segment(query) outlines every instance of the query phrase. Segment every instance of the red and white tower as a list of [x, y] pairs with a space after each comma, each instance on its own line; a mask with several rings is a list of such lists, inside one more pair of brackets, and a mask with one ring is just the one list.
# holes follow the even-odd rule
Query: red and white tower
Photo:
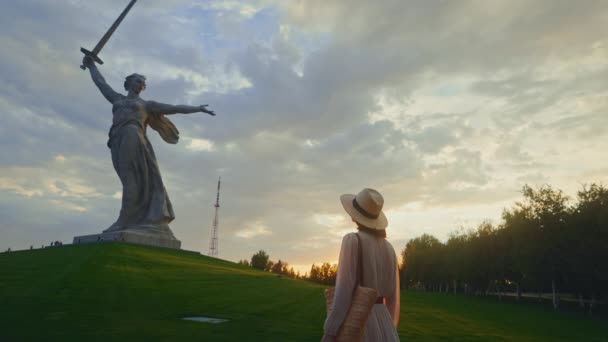
[[209, 252], [208, 255], [213, 257], [217, 257], [219, 252], [218, 239], [218, 230], [219, 218], [218, 213], [220, 205], [219, 203], [220, 191], [221, 178], [222, 177], [218, 178], [217, 195], [216, 202], [214, 206], [215, 208], [215, 214], [213, 222], [212, 234], [210, 242]]

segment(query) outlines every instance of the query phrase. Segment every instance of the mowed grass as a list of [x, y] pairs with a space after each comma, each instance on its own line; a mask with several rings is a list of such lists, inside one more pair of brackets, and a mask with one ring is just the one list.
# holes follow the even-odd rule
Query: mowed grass
[[[7, 253], [0, 254], [0, 341], [44, 340], [77, 341], [103, 340], [126, 341], [319, 341], [325, 316], [323, 292], [324, 287], [310, 282], [288, 279], [231, 263], [192, 253], [120, 244], [96, 244]], [[559, 312], [534, 306], [500, 303], [494, 300], [404, 291], [399, 332], [403, 340], [444, 340], [579, 341], [608, 340], [608, 327], [605, 321], [587, 318], [583, 315]], [[229, 319], [227, 323], [213, 324], [184, 321], [179, 318], [188, 316], [206, 316]]]
[[[215, 341], [312, 341], [318, 339], [324, 317], [323, 308], [322, 287], [312, 283], [284, 278], [231, 263], [192, 253], [119, 244], [96, 244], [0, 254], [0, 341], [41, 340], [65, 341], [113, 340], [130, 341], [175, 341], [182, 340]], [[186, 316], [207, 316], [230, 319], [227, 323], [213, 324], [184, 321], [179, 319]]]
[[540, 305], [532, 303], [501, 302], [494, 298], [475, 297], [458, 295], [415, 292], [402, 292], [400, 324], [398, 330], [402, 340], [449, 341], [608, 341], [608, 322], [605, 317], [601, 318], [589, 317], [580, 313], [555, 311], [548, 305]]

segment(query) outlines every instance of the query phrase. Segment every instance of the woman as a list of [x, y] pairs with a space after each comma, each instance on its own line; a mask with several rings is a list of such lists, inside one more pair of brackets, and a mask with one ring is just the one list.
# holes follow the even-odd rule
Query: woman
[[[358, 233], [350, 233], [344, 236], [340, 253], [333, 307], [325, 321], [322, 342], [334, 341], [349, 309], [353, 292], [358, 280], [357, 264], [361, 261], [363, 274], [361, 286], [375, 288], [379, 294], [378, 299], [372, 309], [365, 328], [364, 342], [400, 341], [396, 330], [399, 319], [400, 304], [399, 279], [397, 258], [392, 246], [386, 239], [386, 228], [388, 224], [386, 217], [382, 211], [384, 201], [382, 195], [375, 190], [366, 188], [356, 195], [345, 194], [340, 197], [343, 207], [357, 225]], [[362, 247], [362, 260], [358, 260], [358, 246], [360, 240]]]
[[113, 123], [109, 133], [109, 139], [107, 144], [111, 151], [113, 165], [122, 183], [122, 205], [118, 220], [103, 232], [130, 230], [138, 230], [158, 234], [162, 237], [173, 240], [175, 239], [168, 225], [175, 218], [171, 203], [164, 186], [153, 149], [146, 135], [146, 129], [148, 125], [157, 131], [166, 142], [175, 144], [178, 140], [178, 132], [174, 125], [163, 115], [167, 114], [203, 112], [215, 116], [213, 111], [207, 110], [205, 106], [170, 105], [142, 99], [139, 95], [146, 88], [145, 77], [138, 74], [133, 74], [127, 77], [124, 83], [124, 88], [128, 92], [127, 96], [115, 92], [106, 82], [90, 56], [84, 56], [83, 63], [89, 70], [93, 81], [107, 100], [112, 103]]

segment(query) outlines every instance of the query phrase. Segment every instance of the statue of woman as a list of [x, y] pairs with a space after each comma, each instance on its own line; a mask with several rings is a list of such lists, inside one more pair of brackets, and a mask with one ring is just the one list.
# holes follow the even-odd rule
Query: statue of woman
[[161, 175], [153, 149], [146, 135], [147, 125], [156, 130], [166, 142], [176, 144], [179, 138], [177, 129], [164, 115], [179, 113], [186, 114], [200, 112], [215, 115], [213, 111], [206, 109], [207, 105], [196, 106], [180, 105], [171, 105], [142, 99], [139, 95], [146, 88], [145, 77], [138, 74], [133, 74], [127, 77], [124, 83], [124, 88], [128, 92], [126, 96], [116, 92], [108, 85], [96, 66], [92, 57], [85, 56], [82, 64], [89, 69], [93, 81], [103, 95], [112, 105], [113, 120], [107, 144], [111, 151], [112, 163], [122, 183], [122, 205], [118, 220], [103, 232], [128, 231], [157, 234], [161, 238], [175, 240], [168, 224], [175, 218], [172, 206], [162, 181]]

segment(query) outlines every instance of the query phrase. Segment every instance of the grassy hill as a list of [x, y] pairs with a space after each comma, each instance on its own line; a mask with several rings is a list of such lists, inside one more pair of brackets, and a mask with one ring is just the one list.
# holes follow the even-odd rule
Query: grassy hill
[[[119, 244], [98, 244], [6, 253], [0, 254], [0, 341], [43, 340], [75, 340], [175, 341], [182, 340], [215, 341], [319, 341], [325, 316], [322, 286], [308, 282], [282, 278], [228, 262], [186, 252]], [[574, 314], [555, 312], [543, 308], [501, 303], [495, 301], [457, 296], [404, 292], [402, 296], [402, 315], [399, 330], [402, 340], [531, 340], [608, 340], [608, 326], [606, 322]], [[229, 319], [227, 323], [213, 324], [184, 321], [179, 318], [188, 316], [207, 316]]]

